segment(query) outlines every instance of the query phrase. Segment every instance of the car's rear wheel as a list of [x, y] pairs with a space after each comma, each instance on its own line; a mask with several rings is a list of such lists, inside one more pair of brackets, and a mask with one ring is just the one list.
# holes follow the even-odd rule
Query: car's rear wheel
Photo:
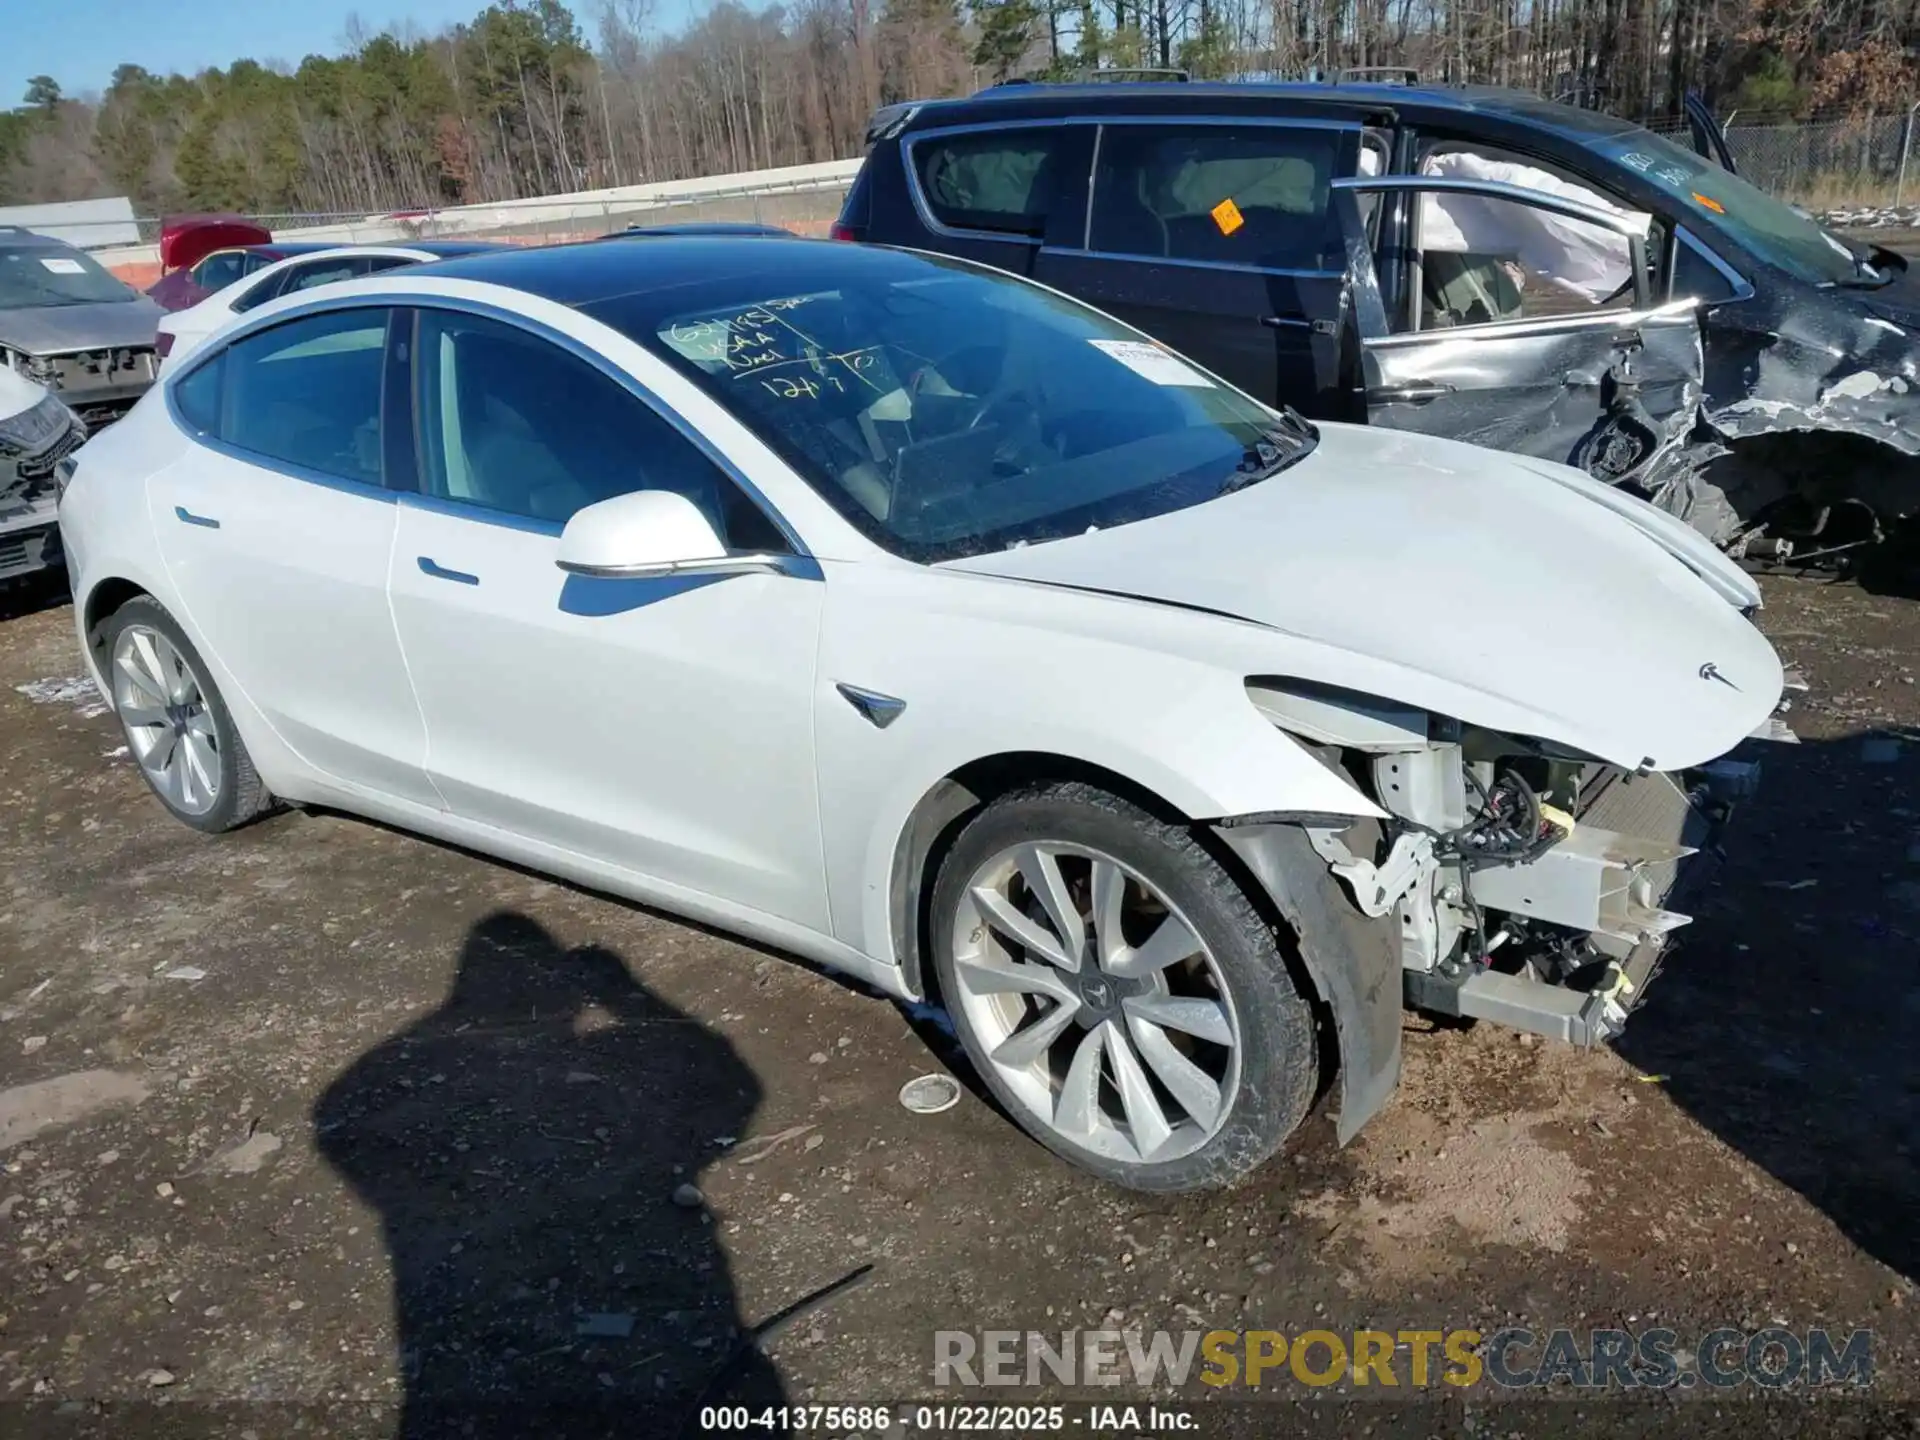
[[174, 619], [153, 598], [142, 596], [126, 602], [104, 625], [105, 670], [128, 748], [151, 789], [176, 819], [205, 832], [218, 833], [237, 827], [265, 812], [273, 803], [200, 656]]
[[1019, 790], [985, 806], [954, 841], [935, 884], [929, 930], [941, 990], [964, 1047], [990, 1090], [1027, 1131], [1051, 1149], [1101, 1177], [1132, 1188], [1170, 1192], [1226, 1184], [1265, 1160], [1302, 1120], [1314, 1090], [1316, 1055], [1310, 1009], [1295, 985], [1273, 930], [1232, 876], [1185, 830], [1091, 785], [1065, 782]]

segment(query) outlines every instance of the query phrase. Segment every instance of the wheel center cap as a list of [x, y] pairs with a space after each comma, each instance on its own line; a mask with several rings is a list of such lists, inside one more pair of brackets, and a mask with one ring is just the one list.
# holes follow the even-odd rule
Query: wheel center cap
[[1097, 973], [1084, 976], [1080, 982], [1081, 999], [1088, 1008], [1103, 1012], [1113, 1009], [1118, 1000], [1118, 988], [1112, 980]]

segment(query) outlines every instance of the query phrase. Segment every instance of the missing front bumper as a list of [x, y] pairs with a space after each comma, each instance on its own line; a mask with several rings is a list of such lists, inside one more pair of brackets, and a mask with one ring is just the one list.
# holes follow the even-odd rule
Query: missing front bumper
[[1472, 896], [1484, 908], [1585, 932], [1599, 963], [1599, 978], [1583, 988], [1552, 982], [1526, 969], [1514, 974], [1481, 967], [1462, 974], [1408, 971], [1404, 978], [1407, 1004], [1432, 1012], [1484, 1020], [1581, 1046], [1596, 1046], [1616, 1037], [1639, 1004], [1690, 916], [1679, 910], [1706, 890], [1718, 866], [1720, 833], [1735, 803], [1751, 794], [1758, 782], [1758, 766], [1724, 759], [1682, 778], [1616, 774], [1582, 806], [1573, 835], [1531, 865], [1478, 871], [1472, 878]]

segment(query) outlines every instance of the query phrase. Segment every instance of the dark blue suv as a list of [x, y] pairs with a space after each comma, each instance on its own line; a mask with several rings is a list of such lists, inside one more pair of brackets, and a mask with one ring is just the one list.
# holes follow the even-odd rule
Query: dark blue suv
[[1512, 91], [1388, 84], [1111, 83], [1002, 85], [965, 99], [890, 105], [872, 119], [869, 155], [834, 230], [842, 238], [939, 251], [1015, 272], [1094, 304], [1192, 357], [1259, 399], [1324, 419], [1358, 421], [1448, 436], [1575, 465], [1644, 493], [1745, 558], [1835, 560], [1882, 536], [1885, 523], [1920, 511], [1920, 288], [1900, 255], [1851, 243], [1736, 176], [1712, 117], [1693, 107], [1695, 149], [1611, 117]]

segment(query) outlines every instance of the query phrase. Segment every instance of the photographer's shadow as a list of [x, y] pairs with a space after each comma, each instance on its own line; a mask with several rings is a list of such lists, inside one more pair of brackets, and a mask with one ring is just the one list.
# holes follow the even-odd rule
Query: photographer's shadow
[[313, 1112], [318, 1146], [328, 1161], [380, 1215], [392, 1264], [405, 1397], [402, 1438], [672, 1434], [731, 1355], [723, 1393], [730, 1403], [781, 1404], [779, 1376], [757, 1350], [736, 1351], [741, 1323], [725, 1259], [705, 1211], [674, 1204], [675, 1188], [692, 1181], [717, 1137], [745, 1134], [761, 1088], [729, 1042], [644, 989], [615, 954], [595, 948], [567, 950], [527, 917], [500, 913], [476, 925], [464, 945], [452, 990], [442, 1007], [365, 1053], [332, 1084]]

